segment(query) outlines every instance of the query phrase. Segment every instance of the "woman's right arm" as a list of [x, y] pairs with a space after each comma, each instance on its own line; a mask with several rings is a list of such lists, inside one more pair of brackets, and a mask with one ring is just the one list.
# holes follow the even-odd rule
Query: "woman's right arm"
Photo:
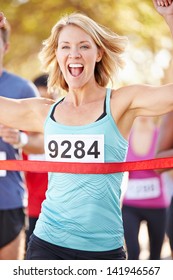
[[28, 131], [43, 132], [45, 118], [46, 118], [48, 111], [50, 107], [54, 102], [53, 100], [49, 99], [41, 98], [37, 98], [15, 99], [0, 97], [0, 124], [1, 124], [14, 128], [21, 130]]

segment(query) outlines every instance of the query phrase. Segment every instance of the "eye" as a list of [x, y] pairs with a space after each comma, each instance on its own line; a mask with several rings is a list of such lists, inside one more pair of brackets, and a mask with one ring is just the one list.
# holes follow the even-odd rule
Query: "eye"
[[69, 49], [70, 47], [66, 45], [61, 47], [63, 48], [61, 49]]
[[89, 46], [87, 45], [83, 45], [79, 48], [84, 49], [89, 49]]

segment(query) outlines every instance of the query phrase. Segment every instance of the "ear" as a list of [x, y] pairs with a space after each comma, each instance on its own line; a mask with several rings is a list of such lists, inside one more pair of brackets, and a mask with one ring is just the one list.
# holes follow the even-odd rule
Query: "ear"
[[98, 51], [98, 53], [96, 61], [97, 62], [101, 61], [104, 51], [102, 48], [99, 48]]

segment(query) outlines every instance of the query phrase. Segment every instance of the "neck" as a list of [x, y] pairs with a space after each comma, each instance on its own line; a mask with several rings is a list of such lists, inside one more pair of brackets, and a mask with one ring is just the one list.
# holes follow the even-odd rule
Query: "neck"
[[74, 106], [79, 107], [77, 106], [83, 105], [87, 103], [89, 103], [99, 99], [99, 95], [101, 98], [102, 94], [105, 95], [105, 88], [99, 87], [101, 86], [95, 85], [97, 86], [92, 87], [76, 89], [70, 89], [65, 99], [66, 99], [67, 102], [70, 102], [74, 104]]

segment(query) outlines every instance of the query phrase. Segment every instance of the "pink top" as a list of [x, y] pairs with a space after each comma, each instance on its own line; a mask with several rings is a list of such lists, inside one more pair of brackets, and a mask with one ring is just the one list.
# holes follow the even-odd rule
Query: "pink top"
[[[141, 171], [129, 171], [129, 179], [127, 189], [124, 196], [123, 200], [123, 204], [130, 206], [144, 208], [164, 208], [168, 207], [169, 203], [166, 192], [166, 188], [164, 187], [162, 177], [153, 170], [145, 170]], [[144, 160], [153, 159], [155, 154], [155, 147], [157, 139], [158, 133], [158, 129], [155, 129], [153, 136], [153, 140], [149, 152], [145, 155], [136, 155], [131, 146], [131, 136], [129, 142], [129, 147], [127, 157], [127, 161], [139, 161]]]

